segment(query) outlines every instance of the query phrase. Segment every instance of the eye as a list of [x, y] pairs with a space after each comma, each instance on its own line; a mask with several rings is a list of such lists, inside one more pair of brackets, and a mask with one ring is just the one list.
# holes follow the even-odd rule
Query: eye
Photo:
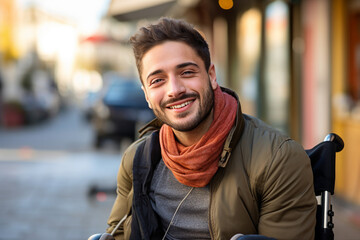
[[160, 78], [155, 78], [157, 79], [152, 79], [154, 80], [150, 81], [150, 85], [158, 84], [162, 82], [164, 80]]
[[196, 73], [194, 71], [190, 70], [186, 70], [182, 72], [181, 75], [187, 77], [191, 77]]

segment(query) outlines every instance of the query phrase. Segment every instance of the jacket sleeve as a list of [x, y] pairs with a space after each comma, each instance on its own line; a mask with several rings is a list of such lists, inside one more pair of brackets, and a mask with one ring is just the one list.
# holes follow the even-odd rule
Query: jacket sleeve
[[313, 178], [310, 160], [301, 145], [292, 140], [286, 140], [276, 149], [272, 158], [263, 177], [262, 183], [260, 211], [260, 216], [258, 228], [259, 234], [278, 239], [314, 239], [316, 219], [316, 206], [317, 204], [314, 192], [313, 183]]
[[136, 150], [136, 143], [128, 148], [125, 152], [122, 159], [119, 169], [117, 177], [117, 195], [109, 217], [107, 222], [109, 226], [106, 231], [109, 233], [111, 233], [119, 221], [127, 214], [128, 216], [124, 223], [118, 229], [115, 233], [114, 236], [116, 240], [127, 239], [130, 234], [130, 228], [131, 218], [130, 214], [132, 203], [133, 192], [132, 183], [133, 178], [132, 173], [133, 160]]

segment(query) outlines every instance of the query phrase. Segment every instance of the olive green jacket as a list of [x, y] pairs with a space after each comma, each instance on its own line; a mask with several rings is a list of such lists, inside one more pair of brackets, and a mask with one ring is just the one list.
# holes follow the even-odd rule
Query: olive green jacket
[[[224, 149], [219, 162], [219, 169], [210, 183], [209, 227], [212, 239], [229, 239], [237, 233], [248, 234], [259, 234], [278, 239], [314, 239], [316, 219], [316, 200], [313, 185], [313, 178], [310, 161], [302, 146], [288, 137], [275, 130], [256, 118], [242, 114], [239, 103], [236, 123], [230, 132], [224, 145]], [[132, 179], [133, 175], [133, 161], [137, 147], [148, 137], [143, 137], [129, 147], [123, 156], [117, 179], [117, 196], [108, 221], [109, 227], [106, 231], [111, 232], [120, 219], [127, 214], [129, 215], [125, 221], [116, 232], [115, 236], [116, 240], [130, 238], [131, 209], [133, 197]], [[155, 120], [143, 130], [158, 129], [161, 125], [160, 121]], [[235, 94], [227, 89], [223, 90], [238, 98]]]

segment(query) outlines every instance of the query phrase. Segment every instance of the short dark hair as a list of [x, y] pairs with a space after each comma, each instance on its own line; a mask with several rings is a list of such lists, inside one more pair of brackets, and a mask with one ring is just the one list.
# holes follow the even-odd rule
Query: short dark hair
[[132, 45], [138, 71], [141, 80], [142, 67], [141, 62], [144, 55], [153, 47], [166, 41], [176, 41], [183, 42], [191, 47], [196, 51], [199, 56], [203, 61], [206, 69], [208, 71], [211, 63], [210, 56], [209, 48], [207, 43], [203, 36], [196, 30], [194, 26], [190, 24], [183, 20], [169, 18], [163, 17], [155, 24], [151, 24], [146, 27], [140, 28], [130, 39], [130, 44]]

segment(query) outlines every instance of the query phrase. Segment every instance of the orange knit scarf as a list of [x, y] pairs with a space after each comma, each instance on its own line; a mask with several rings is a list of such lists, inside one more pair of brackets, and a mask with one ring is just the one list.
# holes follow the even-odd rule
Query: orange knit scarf
[[228, 94], [221, 91], [220, 87], [218, 87], [214, 92], [214, 119], [209, 129], [201, 139], [196, 143], [190, 146], [186, 147], [176, 141], [171, 127], [165, 124], [160, 128], [160, 141], [162, 157], [166, 166], [171, 170], [177, 180], [183, 184], [194, 187], [203, 187], [208, 184], [218, 169], [218, 164], [225, 140], [234, 123], [236, 117], [237, 105], [236, 99]]

